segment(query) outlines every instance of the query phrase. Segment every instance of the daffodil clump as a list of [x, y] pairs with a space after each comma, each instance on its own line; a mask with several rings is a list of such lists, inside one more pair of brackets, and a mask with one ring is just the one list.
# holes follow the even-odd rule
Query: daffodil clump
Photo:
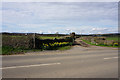
[[114, 43], [114, 46], [118, 46], [118, 43]]
[[51, 49], [62, 46], [69, 45], [71, 43], [69, 42], [55, 42], [53, 43], [43, 43], [44, 50], [45, 49]]

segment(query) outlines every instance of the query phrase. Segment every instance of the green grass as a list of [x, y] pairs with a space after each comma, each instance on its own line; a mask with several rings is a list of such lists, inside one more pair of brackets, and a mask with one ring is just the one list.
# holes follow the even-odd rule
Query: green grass
[[62, 37], [58, 37], [50, 36], [41, 36], [38, 38], [43, 39], [56, 39], [54, 38], [59, 39]]
[[110, 45], [98, 44], [94, 44], [86, 40], [83, 39], [81, 40], [88, 44], [97, 46], [108, 47], [120, 47], [120, 46], [114, 46]]
[[2, 55], [9, 55], [18, 53], [22, 53], [24, 51], [20, 48], [14, 48], [10, 46], [3, 46], [2, 49]]
[[9, 36], [12, 37], [28, 37], [26, 36]]
[[107, 40], [111, 40], [118, 41], [118, 37], [106, 37]]
[[[48, 36], [39, 36], [40, 39], [56, 39], [54, 38], [59, 39], [60, 39], [60, 37]], [[28, 37], [26, 36], [9, 36], [12, 37]], [[32, 36], [31, 35], [31, 37], [32, 37]]]
[[71, 46], [66, 46], [62, 47], [59, 47], [58, 50], [67, 50], [71, 49]]
[[[1, 54], [4, 55], [10, 55], [19, 54], [23, 54], [27, 52], [34, 52], [43, 51], [40, 49], [25, 49], [21, 47], [22, 48], [14, 48], [10, 46], [3, 46], [2, 49], [2, 53], [1, 51], [0, 56]], [[63, 47], [58, 47], [51, 49], [45, 49], [48, 50], [67, 50], [71, 48], [71, 46], [61, 46]], [[0, 47], [0, 49], [1, 49], [1, 48]]]
[[[56, 39], [54, 38], [59, 39], [62, 37], [54, 36], [38, 36], [38, 38], [43, 39]], [[2, 37], [14, 37], [12, 38], [20, 37], [21, 38], [22, 37], [27, 38], [29, 36], [25, 36], [13, 35], [2, 35]], [[32, 35], [31, 37], [33, 37]]]
[[94, 45], [96, 44], [93, 44], [90, 42], [86, 40], [83, 39], [81, 40], [88, 44]]
[[26, 37], [28, 36], [24, 36], [16, 35], [1, 35], [4, 37]]
[[2, 55], [9, 55], [18, 54], [22, 54], [26, 52], [32, 52], [41, 51], [41, 49], [26, 49], [22, 47], [18, 48], [14, 48], [10, 46], [3, 46], [2, 49]]

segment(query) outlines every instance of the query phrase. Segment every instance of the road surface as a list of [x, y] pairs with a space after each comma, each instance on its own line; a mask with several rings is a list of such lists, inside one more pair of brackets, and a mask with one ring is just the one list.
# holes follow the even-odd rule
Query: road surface
[[3, 56], [3, 61], [2, 75], [3, 78], [118, 78], [118, 51], [116, 48], [100, 47], [93, 46], [89, 47], [74, 46], [72, 49], [64, 51], [47, 51], [31, 53], [27, 53], [24, 55], [17, 55]]

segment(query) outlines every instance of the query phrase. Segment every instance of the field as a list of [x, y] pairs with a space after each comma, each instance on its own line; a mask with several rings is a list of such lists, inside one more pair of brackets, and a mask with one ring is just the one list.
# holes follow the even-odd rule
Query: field
[[[41, 39], [56, 39], [54, 38], [59, 39], [63, 37], [53, 36], [37, 36]], [[25, 36], [13, 35], [1, 35], [4, 37], [14, 37], [12, 38], [17, 37], [23, 37], [27, 38], [28, 36], [23, 35]], [[31, 35], [31, 37], [32, 37], [32, 36]]]
[[106, 37], [107, 40], [111, 40], [118, 41], [118, 37]]
[[63, 38], [61, 37], [55, 36], [57, 37], [53, 36], [41, 36], [38, 38], [43, 39], [56, 39], [54, 38], [58, 39]]

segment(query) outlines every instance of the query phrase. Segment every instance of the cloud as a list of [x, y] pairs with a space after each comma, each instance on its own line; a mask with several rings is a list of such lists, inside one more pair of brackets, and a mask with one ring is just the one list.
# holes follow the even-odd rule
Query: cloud
[[26, 28], [39, 28], [46, 27], [48, 25], [44, 24], [18, 24], [19, 27]]
[[92, 31], [100, 31], [103, 30], [101, 31], [105, 30], [109, 30], [106, 28], [92, 28]]
[[120, 0], [3, 0], [3, 2], [118, 2]]
[[[49, 19], [47, 20], [52, 19], [58, 20], [61, 19], [75, 19], [86, 20], [86, 19], [88, 20], [89, 18], [94, 20], [95, 19], [96, 21], [96, 18], [101, 19], [100, 17], [102, 16], [102, 20], [104, 18], [113, 18], [111, 19], [117, 18], [113, 15], [116, 15], [117, 12], [117, 4], [109, 3], [59, 3], [59, 5], [55, 3], [15, 3], [17, 4], [13, 3], [4, 3], [3, 6], [3, 11], [4, 15], [2, 16], [6, 15], [13, 17], [13, 19], [17, 17], [21, 17], [23, 18], [28, 16], [32, 19], [31, 20], [35, 17], [37, 19], [41, 19], [39, 20], [43, 19], [44, 20]], [[6, 11], [6, 5], [8, 9]], [[5, 5], [5, 10], [4, 8]], [[102, 6], [104, 7], [99, 7]], [[114, 7], [115, 5], [116, 7]]]
[[[16, 31], [21, 30], [27, 31], [26, 30], [36, 32], [42, 31], [47, 32], [47, 31], [53, 33], [51, 32], [58, 31], [62, 33], [65, 32], [65, 29], [71, 29], [71, 31], [76, 31], [78, 34], [80, 31], [84, 31], [84, 33], [87, 33], [90, 32], [94, 27], [96, 31], [100, 29], [102, 30], [103, 33], [106, 31], [101, 29], [105, 29], [104, 28], [104, 27], [108, 29], [110, 28], [108, 27], [117, 28], [117, 20], [118, 14], [117, 16], [118, 10], [118, 6], [117, 2], [98, 2], [100, 3], [94, 2], [77, 2], [79, 3], [71, 2], [48, 2], [44, 3], [40, 2], [37, 3], [33, 2], [23, 3], [25, 2], [13, 3], [11, 3], [7, 2], [3, 3], [2, 11], [3, 13], [2, 18], [3, 16], [3, 30], [7, 30], [9, 29], [13, 31], [16, 30]], [[97, 28], [98, 27], [99, 27], [101, 28]], [[109, 31], [111, 30], [106, 30]]]

